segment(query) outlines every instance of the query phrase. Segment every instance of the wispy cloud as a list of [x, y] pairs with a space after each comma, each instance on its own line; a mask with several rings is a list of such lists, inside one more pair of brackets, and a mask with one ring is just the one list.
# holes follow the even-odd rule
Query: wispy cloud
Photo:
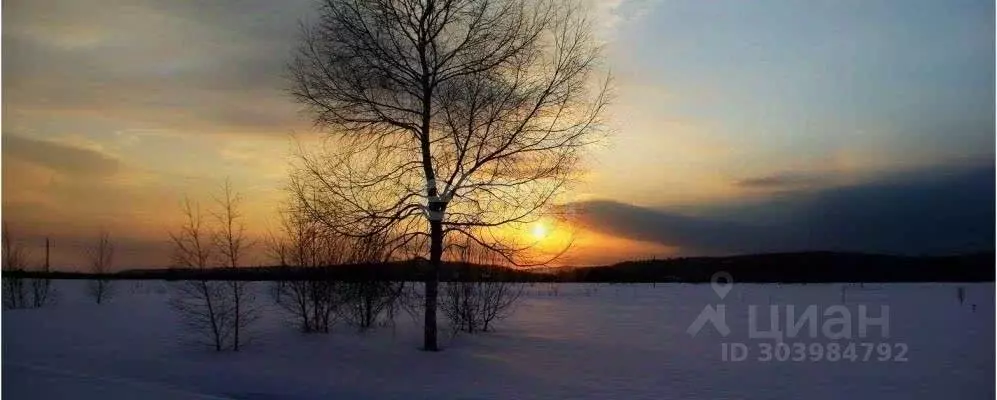
[[750, 189], [771, 190], [777, 190], [796, 189], [812, 187], [827, 183], [827, 179], [821, 176], [815, 175], [796, 173], [783, 173], [743, 179], [736, 182], [738, 186]]
[[591, 15], [597, 35], [607, 42], [616, 39], [617, 30], [623, 25], [627, 23], [633, 23], [645, 15], [648, 9], [660, 0], [586, 0], [588, 6], [591, 10]]

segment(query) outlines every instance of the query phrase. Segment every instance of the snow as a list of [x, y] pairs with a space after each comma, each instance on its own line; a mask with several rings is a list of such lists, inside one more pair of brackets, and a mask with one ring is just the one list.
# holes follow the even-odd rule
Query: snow
[[[994, 284], [736, 285], [722, 301], [709, 285], [671, 284], [570, 284], [529, 286], [511, 317], [498, 323], [494, 332], [477, 335], [443, 335], [444, 352], [427, 353], [417, 350], [421, 342], [420, 316], [398, 315], [395, 324], [364, 333], [340, 324], [329, 334], [300, 334], [277, 309], [269, 308], [253, 331], [253, 341], [239, 353], [218, 353], [184, 343], [176, 317], [168, 306], [167, 282], [118, 282], [116, 296], [106, 305], [91, 304], [84, 295], [85, 281], [60, 281], [58, 304], [40, 309], [2, 311], [2, 396], [6, 399], [193, 399], [197, 398], [268, 399], [362, 398], [367, 399], [688, 399], [766, 398], [771, 399], [879, 399], [994, 398]], [[907, 361], [759, 361], [756, 354], [743, 362], [722, 361], [720, 342], [739, 342], [754, 348], [763, 341], [749, 338], [747, 305], [757, 305], [765, 310], [769, 304], [819, 307], [867, 305], [877, 317], [880, 304], [890, 306], [890, 337], [884, 338], [874, 326], [872, 337], [853, 340], [907, 344]], [[693, 337], [685, 331], [706, 305], [726, 304], [731, 336], [723, 337], [709, 326]], [[254, 283], [258, 303], [269, 306], [268, 283]], [[797, 337], [785, 340], [828, 345], [827, 338]], [[956, 293], [963, 287], [963, 301]]]

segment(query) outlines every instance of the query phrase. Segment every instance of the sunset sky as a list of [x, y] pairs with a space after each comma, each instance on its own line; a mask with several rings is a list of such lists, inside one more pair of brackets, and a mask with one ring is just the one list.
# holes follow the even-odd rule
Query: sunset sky
[[[817, 1], [696, 1], [606, 0], [593, 5], [598, 34], [606, 43], [606, 67], [614, 74], [616, 98], [608, 116], [613, 133], [607, 145], [593, 149], [584, 178], [575, 187], [573, 208], [579, 213], [577, 245], [563, 262], [583, 265], [637, 258], [819, 249], [915, 254], [937, 254], [994, 249], [994, 1]], [[288, 96], [284, 68], [298, 39], [299, 21], [307, 21], [315, 9], [313, 0], [147, 1], [12, 0], [3, 2], [2, 212], [14, 236], [37, 248], [46, 235], [54, 240], [54, 266], [69, 269], [82, 263], [83, 245], [104, 227], [118, 240], [119, 268], [169, 266], [168, 232], [178, 224], [180, 201], [185, 194], [206, 204], [227, 176], [245, 197], [249, 229], [256, 236], [274, 226], [292, 145], [290, 134], [314, 134], [310, 120]]]

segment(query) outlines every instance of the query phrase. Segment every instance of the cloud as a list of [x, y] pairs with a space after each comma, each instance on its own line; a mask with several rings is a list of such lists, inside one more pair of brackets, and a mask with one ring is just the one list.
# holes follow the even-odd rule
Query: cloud
[[784, 173], [743, 179], [736, 182], [737, 186], [750, 189], [788, 189], [812, 186], [824, 183], [824, 179], [814, 175]]
[[589, 15], [594, 22], [593, 27], [596, 34], [604, 40], [611, 41], [617, 39], [617, 32], [622, 24], [633, 23], [648, 13], [647, 12], [658, 0], [588, 0], [580, 3], [588, 8]]
[[576, 204], [583, 225], [589, 229], [633, 239], [680, 247], [682, 254], [725, 254], [755, 252], [817, 250], [855, 251], [909, 254], [940, 254], [994, 249], [994, 166], [941, 171], [923, 171], [891, 176], [860, 184], [786, 193], [752, 205], [730, 203], [722, 210], [695, 216], [607, 201], [595, 201]]
[[918, 171], [885, 178], [875, 182], [794, 195], [785, 202], [788, 212], [796, 223], [786, 229], [787, 234], [808, 247], [824, 246], [831, 249], [840, 249], [906, 253], [911, 254], [961, 252], [994, 248], [994, 231], [995, 177], [993, 164], [982, 167], [952, 170]]
[[110, 124], [115, 129], [169, 129], [180, 132], [201, 134], [224, 133], [282, 134], [308, 125], [296, 115], [298, 108], [285, 93], [284, 67], [297, 39], [298, 20], [311, 12], [312, 2], [304, 0], [275, 3], [258, 1], [192, 6], [176, 3], [135, 0], [115, 2], [104, 7], [81, 7], [73, 1], [53, 0], [13, 3], [4, 19], [4, 70], [5, 119], [21, 127], [37, 129], [46, 119], [72, 120], [78, 125]]
[[611, 201], [601, 201], [597, 200], [575, 204], [581, 224], [586, 229], [634, 240], [659, 243], [665, 245], [678, 247], [685, 251], [689, 250], [711, 252], [720, 251], [739, 247], [744, 240], [744, 236], [753, 233], [753, 227], [702, 217], [685, 216], [681, 214], [657, 210]]
[[[50, 141], [30, 138], [4, 132], [2, 136], [3, 154], [4, 158], [8, 160], [12, 159], [43, 166], [51, 169], [62, 174], [80, 177], [103, 177], [112, 175], [119, 170], [119, 163], [117, 159], [97, 151]], [[6, 160], [4, 170], [8, 168]], [[11, 178], [17, 176], [12, 173]]]

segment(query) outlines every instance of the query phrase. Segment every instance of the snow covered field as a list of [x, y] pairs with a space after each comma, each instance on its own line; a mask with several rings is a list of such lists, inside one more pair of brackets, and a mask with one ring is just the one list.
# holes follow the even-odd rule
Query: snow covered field
[[[254, 330], [253, 342], [239, 353], [218, 353], [182, 344], [177, 319], [167, 304], [166, 282], [120, 282], [110, 304], [92, 305], [84, 295], [85, 282], [58, 282], [58, 304], [42, 309], [2, 311], [2, 395], [4, 399], [181, 399], [212, 398], [255, 399], [553, 399], [742, 399], [969, 399], [994, 397], [994, 284], [736, 285], [722, 301], [710, 285], [665, 284], [605, 285], [586, 284], [536, 285], [528, 287], [513, 316], [497, 324], [495, 332], [477, 335], [444, 335], [444, 352], [431, 354], [416, 350], [421, 342], [419, 321], [403, 313], [394, 325], [362, 334], [347, 326], [337, 326], [331, 334], [301, 334], [275, 309], [269, 309]], [[762, 344], [774, 342], [750, 338], [748, 305], [765, 310], [759, 326], [768, 331], [768, 305], [794, 305], [798, 315], [810, 304], [821, 310], [840, 304], [856, 315], [859, 304], [868, 306], [871, 316], [879, 316], [879, 305], [890, 306], [889, 337], [873, 326], [867, 339], [837, 340], [804, 335], [785, 339], [826, 350], [831, 343], [859, 345], [857, 359], [832, 361], [823, 354], [801, 362], [790, 358], [762, 360]], [[694, 337], [686, 331], [706, 305], [725, 304], [730, 335], [723, 337], [709, 324]], [[864, 360], [861, 342], [886, 343], [894, 350], [902, 343], [907, 349], [901, 362], [895, 352], [884, 362], [875, 354]], [[722, 343], [741, 343], [750, 351], [743, 361], [722, 361]], [[266, 283], [257, 283], [257, 302], [269, 305]]]

